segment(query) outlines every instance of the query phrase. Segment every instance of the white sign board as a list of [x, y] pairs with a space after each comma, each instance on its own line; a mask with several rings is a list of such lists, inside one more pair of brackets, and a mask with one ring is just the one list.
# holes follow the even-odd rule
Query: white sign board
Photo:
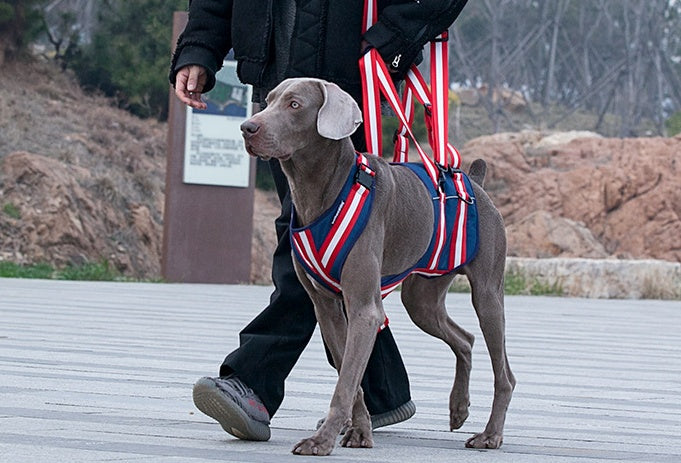
[[196, 110], [187, 106], [183, 183], [240, 187], [248, 187], [250, 174], [250, 158], [245, 149], [239, 126], [251, 116], [251, 87], [240, 82], [236, 75], [236, 61], [224, 61], [222, 69], [216, 74], [216, 86], [202, 97], [208, 106], [206, 110]]

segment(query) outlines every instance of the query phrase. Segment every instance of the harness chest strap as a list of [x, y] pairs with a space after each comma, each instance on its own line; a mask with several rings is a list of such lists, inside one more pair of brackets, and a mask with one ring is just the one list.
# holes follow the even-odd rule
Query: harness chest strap
[[356, 170], [353, 182], [346, 197], [342, 200], [331, 221], [331, 228], [320, 246], [316, 246], [312, 231], [314, 227], [306, 227], [292, 232], [292, 237], [294, 249], [299, 257], [312, 273], [337, 292], [342, 292], [338, 276], [334, 277], [338, 259], [342, 251], [348, 251], [345, 247], [349, 236], [356, 228], [357, 222], [368, 220], [368, 210], [371, 204], [367, 200], [372, 190], [375, 173], [369, 166], [368, 160], [363, 154], [357, 153]]
[[[306, 267], [307, 271], [328, 288], [337, 293], [341, 293], [340, 274], [345, 256], [353, 246], [355, 239], [350, 240], [350, 235], [354, 233], [358, 236], [362, 231], [370, 213], [371, 203], [370, 196], [374, 185], [375, 173], [370, 167], [366, 156], [360, 153], [356, 153], [356, 169], [349, 190], [336, 209], [331, 220], [331, 226], [320, 247], [316, 246], [313, 233], [314, 225], [299, 229], [292, 228], [292, 239], [294, 252]], [[388, 325], [389, 321], [387, 317], [378, 329], [379, 332]]]
[[[376, 174], [370, 167], [366, 156], [356, 153], [356, 162], [333, 205], [311, 223], [303, 227], [297, 227], [294, 207], [291, 219], [291, 241], [294, 254], [310, 276], [319, 284], [338, 295], [342, 292], [340, 280], [345, 260], [363, 232], [370, 217], [374, 197]], [[422, 164], [405, 163], [404, 166], [412, 170], [422, 182], [433, 198], [434, 213], [433, 236], [427, 251], [414, 266], [400, 274], [382, 276], [380, 283], [381, 296], [385, 297], [393, 290], [412, 272], [427, 276], [437, 276], [449, 273], [473, 256], [477, 247], [475, 233], [470, 243], [468, 229], [469, 202], [459, 200], [451, 177], [440, 188], [447, 194], [443, 203]], [[475, 230], [475, 207], [471, 200], [471, 210], [473, 214]], [[464, 176], [465, 188], [471, 189], [470, 183]]]

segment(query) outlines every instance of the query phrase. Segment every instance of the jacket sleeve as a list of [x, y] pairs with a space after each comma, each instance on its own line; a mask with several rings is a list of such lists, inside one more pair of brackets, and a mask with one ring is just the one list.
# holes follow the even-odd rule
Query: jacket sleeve
[[447, 29], [456, 19], [468, 0], [411, 0], [413, 1], [398, 2], [383, 8], [379, 15], [378, 21], [364, 34], [363, 38], [377, 50], [393, 71], [400, 75], [404, 75], [420, 53], [425, 44]]
[[177, 72], [183, 67], [189, 65], [200, 65], [207, 70], [208, 78], [203, 91], [205, 93], [215, 86], [215, 75], [222, 65], [224, 58], [232, 47], [231, 38], [231, 26], [232, 0], [189, 0], [188, 17], [187, 25], [179, 38], [172, 58], [169, 77], [170, 82], [174, 85]]

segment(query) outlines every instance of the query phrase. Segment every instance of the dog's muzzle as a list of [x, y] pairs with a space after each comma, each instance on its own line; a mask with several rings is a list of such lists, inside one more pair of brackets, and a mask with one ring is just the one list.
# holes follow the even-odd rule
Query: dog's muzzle
[[266, 156], [257, 152], [254, 148], [253, 140], [256, 136], [260, 130], [260, 126], [256, 123], [249, 119], [241, 124], [240, 128], [244, 139], [245, 144], [245, 148], [249, 155], [253, 156], [258, 157], [264, 160], [268, 160], [270, 156]]

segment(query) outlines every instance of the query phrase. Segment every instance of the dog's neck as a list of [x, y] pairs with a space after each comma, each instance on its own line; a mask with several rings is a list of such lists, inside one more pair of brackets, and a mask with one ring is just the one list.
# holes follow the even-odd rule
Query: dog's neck
[[340, 193], [352, 166], [355, 162], [355, 155], [354, 148], [350, 139], [346, 138], [341, 140], [324, 139], [324, 144], [314, 144], [318, 150], [303, 149], [297, 152], [288, 160], [281, 163], [282, 168], [288, 179], [293, 203], [296, 209], [297, 221], [300, 227], [308, 225], [318, 218], [323, 212], [330, 208]]

